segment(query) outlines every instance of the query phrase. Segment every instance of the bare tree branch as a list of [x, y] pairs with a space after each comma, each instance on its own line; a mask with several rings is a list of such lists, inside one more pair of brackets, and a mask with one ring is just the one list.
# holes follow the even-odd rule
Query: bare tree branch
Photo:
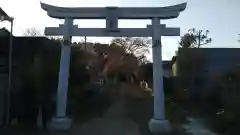
[[198, 30], [194, 28], [188, 30], [188, 34], [187, 32], [184, 36], [181, 37], [179, 44], [181, 49], [182, 48], [198, 48], [204, 45], [208, 44], [212, 42], [212, 38], [211, 38], [207, 35], [209, 34], [209, 30], [206, 30], [204, 33], [203, 30]]
[[25, 37], [26, 36], [42, 36], [42, 34], [35, 28], [27, 28], [25, 32], [23, 33]]

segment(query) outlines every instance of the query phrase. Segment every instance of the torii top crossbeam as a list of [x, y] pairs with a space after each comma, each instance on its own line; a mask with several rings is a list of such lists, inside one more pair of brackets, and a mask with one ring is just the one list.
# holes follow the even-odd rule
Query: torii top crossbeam
[[105, 19], [110, 16], [113, 16], [118, 18], [119, 19], [153, 19], [151, 18], [168, 19], [176, 18], [178, 17], [180, 12], [184, 10], [186, 7], [187, 3], [184, 3], [172, 6], [164, 7], [113, 7], [107, 7], [103, 8], [97, 7], [83, 7], [79, 8], [79, 7], [74, 8], [70, 7], [59, 7], [46, 4], [41, 2], [41, 7], [47, 12], [50, 17], [62, 19], [68, 18], [81, 19]]

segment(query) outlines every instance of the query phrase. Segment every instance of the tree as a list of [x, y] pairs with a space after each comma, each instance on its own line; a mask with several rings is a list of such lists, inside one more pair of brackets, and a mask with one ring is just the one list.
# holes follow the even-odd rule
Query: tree
[[[108, 46], [106, 49], [103, 45], [101, 49], [102, 52], [100, 52], [104, 55], [105, 61], [104, 67], [103, 69], [103, 73], [111, 73], [115, 72], [116, 73], [120, 71], [120, 68], [124, 66], [124, 59], [125, 61], [124, 57], [126, 57], [127, 53], [125, 51], [122, 47], [115, 44], [110, 44], [112, 45], [108, 45]], [[104, 52], [102, 51], [105, 50]]]
[[114, 43], [120, 46], [124, 49], [126, 53], [134, 54], [138, 59], [139, 57], [139, 60], [144, 60], [145, 56], [143, 56], [147, 53], [149, 53], [150, 41], [152, 41], [147, 38], [142, 38], [136, 37], [138, 38], [123, 37], [125, 38], [115, 38], [110, 42], [113, 43]]
[[[109, 45], [107, 44], [101, 44], [97, 43], [98, 44], [95, 44], [94, 49], [95, 53], [98, 55], [97, 57], [102, 59], [101, 71], [101, 74], [105, 76], [106, 77], [110, 77], [112, 80], [113, 78], [117, 79], [120, 74], [125, 77], [129, 79], [131, 78], [134, 73], [137, 69], [140, 61], [139, 60], [133, 53], [128, 53], [124, 47], [116, 43], [113, 43]], [[144, 59], [144, 56], [143, 58], [140, 59]]]
[[33, 28], [27, 28], [25, 32], [24, 31], [24, 36], [41, 36], [42, 35], [36, 28], [32, 27]]
[[204, 58], [205, 58], [202, 53], [198, 48], [199, 48], [204, 45], [208, 44], [212, 42], [212, 38], [211, 38], [208, 36], [209, 32], [209, 30], [204, 31], [202, 30], [197, 30], [194, 28], [192, 29], [190, 29], [185, 35], [181, 37], [179, 44], [179, 49], [177, 53], [178, 67], [178, 74], [180, 77], [181, 83], [185, 88], [197, 82], [195, 78], [198, 73], [199, 70], [201, 70], [204, 64]]
[[182, 48], [200, 48], [202, 46], [206, 44], [208, 44], [212, 42], [212, 38], [211, 38], [207, 35], [209, 34], [209, 30], [206, 30], [205, 32], [202, 30], [197, 30], [194, 28], [188, 30], [188, 34], [187, 32], [184, 36], [181, 37], [179, 44], [181, 49]]

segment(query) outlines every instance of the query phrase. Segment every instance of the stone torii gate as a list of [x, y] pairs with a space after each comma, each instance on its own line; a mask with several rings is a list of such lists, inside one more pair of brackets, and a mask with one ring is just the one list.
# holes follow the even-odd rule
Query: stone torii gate
[[[154, 100], [154, 114], [153, 118], [149, 121], [149, 127], [150, 131], [156, 133], [161, 132], [165, 132], [170, 130], [170, 126], [168, 122], [165, 118], [164, 109], [163, 75], [162, 66], [162, 53], [161, 36], [180, 36], [180, 28], [169, 28], [165, 25], [160, 23], [160, 19], [170, 19], [177, 18], [181, 11], [185, 10], [187, 4], [185, 3], [167, 7], [123, 7], [119, 8], [117, 7], [95, 8], [87, 8], [89, 7], [81, 8], [57, 7], [42, 3], [41, 2], [41, 6], [47, 13], [51, 18], [65, 19], [65, 23], [56, 27], [45, 27], [45, 35], [63, 35], [64, 40], [61, 51], [61, 55], [59, 77], [58, 84], [56, 110], [56, 116], [52, 120], [52, 126], [57, 130], [66, 130], [70, 128], [72, 120], [66, 116], [67, 98], [68, 85], [69, 67], [70, 57], [71, 51], [70, 47], [71, 41], [72, 36], [84, 36], [117, 37], [152, 37], [153, 45], [153, 66]], [[149, 25], [145, 28], [118, 28], [118, 19], [152, 19], [152, 25]], [[78, 26], [73, 24], [73, 19], [106, 19], [106, 28], [78, 28]]]

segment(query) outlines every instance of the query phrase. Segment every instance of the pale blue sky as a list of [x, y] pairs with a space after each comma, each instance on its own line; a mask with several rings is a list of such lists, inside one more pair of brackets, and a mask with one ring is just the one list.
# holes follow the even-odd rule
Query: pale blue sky
[[[210, 31], [210, 35], [213, 40], [212, 44], [205, 47], [239, 47], [240, 43], [237, 42], [238, 38], [238, 33], [240, 33], [240, 1], [238, 0], [169, 0], [42, 0], [42, 2], [58, 6], [71, 6], [94, 7], [117, 6], [137, 7], [152, 6], [156, 7], [159, 6], [166, 6], [174, 4], [178, 4], [184, 2], [188, 2], [188, 5], [185, 11], [180, 14], [179, 18], [165, 21], [161, 22], [168, 26], [177, 27], [181, 27], [181, 35], [187, 32], [188, 28], [209, 29]], [[52, 19], [47, 16], [46, 12], [41, 9], [39, 0], [0, 0], [0, 6], [11, 16], [15, 17], [14, 28], [14, 35], [18, 36], [23, 35], [24, 29], [31, 27], [36, 27], [39, 31], [43, 32], [45, 26], [58, 26], [58, 24], [62, 23], [61, 21], [56, 19]], [[179, 37], [164, 37], [162, 43], [163, 41], [163, 59], [169, 59], [173, 56], [178, 45]], [[124, 21], [119, 21], [119, 27], [132, 27], [136, 28], [139, 27], [146, 27], [147, 24], [151, 24], [149, 20], [143, 21]], [[78, 27], [105, 27], [105, 21], [79, 20], [74, 22], [80, 26]], [[88, 38], [88, 41], [98, 42], [109, 42], [110, 38]], [[1, 23], [0, 25], [9, 28], [9, 26], [7, 23]], [[74, 40], [83, 39], [80, 37], [76, 37]], [[147, 57], [151, 59], [151, 53]]]

